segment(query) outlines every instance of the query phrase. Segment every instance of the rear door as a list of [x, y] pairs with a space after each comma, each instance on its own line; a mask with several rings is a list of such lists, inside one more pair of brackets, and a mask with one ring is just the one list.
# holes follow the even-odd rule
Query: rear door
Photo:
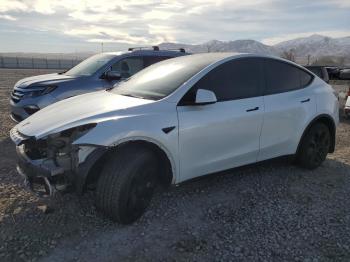
[[298, 145], [300, 137], [304, 130], [311, 116], [315, 115], [316, 111], [316, 102], [313, 90], [310, 85], [314, 77], [307, 72], [289, 63], [272, 59], [264, 59], [264, 72], [266, 83], [264, 91], [264, 98], [265, 110], [263, 124], [261, 134], [260, 151], [258, 161], [285, 155], [294, 154]]
[[[179, 123], [179, 149], [181, 181], [202, 175], [250, 163], [256, 162], [259, 149], [259, 139], [264, 109], [261, 86], [262, 80], [262, 63], [257, 59], [251, 58], [232, 60], [216, 67], [196, 83], [183, 98], [177, 107]], [[217, 103], [206, 105], [194, 105], [195, 95], [198, 89], [212, 90], [217, 97]]]

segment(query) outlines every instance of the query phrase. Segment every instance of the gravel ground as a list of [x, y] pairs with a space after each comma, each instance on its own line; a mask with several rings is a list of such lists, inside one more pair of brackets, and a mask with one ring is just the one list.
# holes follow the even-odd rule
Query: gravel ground
[[271, 161], [210, 176], [175, 187], [159, 190], [146, 214], [135, 224], [128, 226], [115, 225], [97, 213], [93, 205], [93, 197], [91, 193], [79, 198], [72, 193], [52, 199], [38, 199], [23, 189], [20, 178], [15, 171], [15, 156], [14, 147], [8, 137], [8, 133], [13, 124], [8, 117], [8, 98], [11, 87], [19, 78], [46, 72], [30, 70], [0, 70], [0, 257], [0, 261], [204, 261], [350, 261], [350, 121], [342, 119], [337, 135], [337, 149], [321, 167], [314, 171], [306, 171], [281, 160]]

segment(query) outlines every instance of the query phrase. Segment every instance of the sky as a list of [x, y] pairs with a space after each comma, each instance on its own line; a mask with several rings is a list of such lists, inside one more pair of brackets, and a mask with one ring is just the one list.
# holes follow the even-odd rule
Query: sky
[[123, 50], [130, 46], [145, 46], [158, 44], [162, 42], [173, 42], [195, 44], [206, 42], [214, 39], [225, 41], [241, 39], [252, 39], [271, 45], [283, 41], [315, 34], [320, 34], [332, 37], [339, 37], [350, 36], [350, 0], [243, 0], [190, 0], [184, 1], [162, 0], [40, 0], [0, 0], [0, 52], [98, 52], [102, 49], [101, 42], [105, 51], [114, 50]]

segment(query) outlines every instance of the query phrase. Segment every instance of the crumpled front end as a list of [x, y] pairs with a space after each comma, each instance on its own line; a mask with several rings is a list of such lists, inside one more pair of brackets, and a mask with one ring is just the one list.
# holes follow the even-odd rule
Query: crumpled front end
[[53, 134], [41, 139], [26, 136], [20, 133], [16, 127], [11, 130], [10, 137], [16, 145], [16, 150], [18, 158], [17, 170], [19, 174], [23, 176], [25, 180], [25, 184], [34, 192], [40, 196], [52, 196], [58, 191], [65, 191], [71, 187], [81, 184], [83, 180], [82, 177], [86, 177], [88, 171], [94, 163], [93, 161], [86, 162], [90, 159], [88, 155], [95, 155], [94, 151], [103, 152], [97, 147], [89, 145], [76, 145], [72, 143], [95, 126], [95, 124], [88, 124]]

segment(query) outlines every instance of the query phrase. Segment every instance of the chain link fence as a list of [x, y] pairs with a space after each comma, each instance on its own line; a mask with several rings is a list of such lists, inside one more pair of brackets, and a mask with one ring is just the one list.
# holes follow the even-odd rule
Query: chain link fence
[[65, 70], [71, 68], [81, 62], [84, 59], [78, 58], [71, 58], [73, 59], [65, 58], [60, 58], [54, 59], [56, 58], [38, 57], [29, 57], [7, 56], [0, 56], [0, 68], [19, 69], [60, 69]]
[[[0, 68], [19, 69], [60, 69], [64, 70], [69, 69], [76, 65], [89, 56], [84, 56], [70, 57], [67, 55], [49, 56], [51, 55], [46, 56], [42, 55], [34, 56], [13, 56], [4, 54], [0, 54]], [[316, 57], [308, 56], [298, 57], [294, 56], [288, 57], [282, 56], [282, 57], [293, 61], [303, 66], [308, 65], [321, 65], [346, 67], [350, 67], [350, 57]]]

